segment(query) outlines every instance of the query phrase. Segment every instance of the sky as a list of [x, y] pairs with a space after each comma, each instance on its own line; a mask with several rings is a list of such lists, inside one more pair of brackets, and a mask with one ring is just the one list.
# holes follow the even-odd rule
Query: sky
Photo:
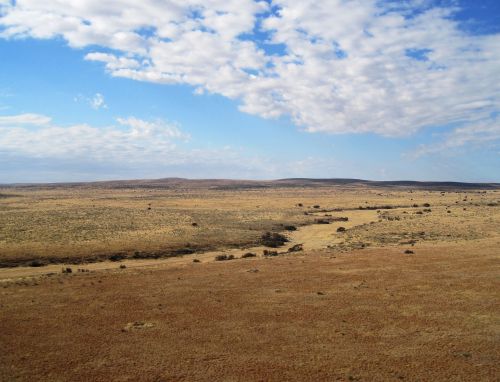
[[295, 177], [487, 182], [500, 182], [500, 0], [323, 0], [257, 0], [108, 0], [0, 0], [0, 183], [55, 182], [174, 177], [199, 178], [272, 179]]

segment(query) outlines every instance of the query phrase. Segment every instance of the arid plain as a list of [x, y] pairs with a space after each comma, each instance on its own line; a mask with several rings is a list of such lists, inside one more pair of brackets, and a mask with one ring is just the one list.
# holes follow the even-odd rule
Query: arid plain
[[491, 381], [500, 380], [500, 188], [496, 185], [408, 184], [293, 180], [272, 182], [188, 181], [171, 179], [158, 181], [0, 187], [0, 380], [11, 381], [293, 381], [397, 381]]

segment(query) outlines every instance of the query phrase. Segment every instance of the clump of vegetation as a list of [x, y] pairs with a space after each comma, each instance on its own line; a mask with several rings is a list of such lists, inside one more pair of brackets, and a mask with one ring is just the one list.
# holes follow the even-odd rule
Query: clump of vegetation
[[337, 230], [337, 232], [345, 232], [346, 230], [346, 228], [344, 227], [338, 227]]
[[193, 259], [193, 263], [200, 263], [200, 260], [198, 259]]
[[414, 251], [408, 249], [403, 252], [406, 254], [414, 254]]
[[316, 219], [315, 222], [317, 224], [330, 224], [330, 220], [326, 219]]
[[39, 260], [35, 260], [31, 261], [29, 265], [31, 266], [29, 267], [40, 267], [45, 265], [45, 263], [43, 261]]
[[120, 261], [126, 258], [126, 255], [124, 254], [113, 254], [108, 257], [109, 260], [114, 262], [119, 261]]
[[126, 265], [124, 264], [122, 264], [118, 267], [121, 269], [125, 269], [126, 267]]
[[341, 221], [344, 222], [350, 221], [349, 220], [349, 218], [347, 217], [334, 217], [334, 218], [330, 220], [337, 222]]
[[425, 203], [424, 202], [423, 207], [427, 207], [427, 208], [431, 206], [429, 203]]
[[199, 225], [195, 222], [194, 221], [191, 225], [194, 227], [197, 227]]
[[247, 258], [256, 257], [256, 254], [254, 253], [248, 252], [244, 254], [240, 257], [243, 258]]
[[261, 236], [261, 244], [268, 247], [275, 248], [279, 247], [283, 245], [290, 240], [283, 235], [278, 233], [275, 233], [267, 232]]
[[292, 225], [288, 225], [284, 226], [284, 229], [288, 231], [296, 231], [297, 229], [297, 227]]
[[302, 251], [303, 249], [303, 245], [301, 244], [297, 244], [293, 246], [288, 249], [288, 252], [295, 252]]
[[278, 256], [278, 252], [276, 251], [264, 250], [263, 252], [263, 256], [266, 257]]
[[303, 207], [303, 204], [302, 203], [298, 203], [297, 206], [299, 207]]
[[320, 205], [314, 205], [313, 208], [318, 209], [320, 208]]
[[216, 261], [224, 261], [231, 260], [235, 259], [234, 255], [217, 255], [215, 258]]
[[67, 268], [62, 268], [62, 273], [68, 274], [72, 273], [72, 268], [70, 267], [65, 267]]

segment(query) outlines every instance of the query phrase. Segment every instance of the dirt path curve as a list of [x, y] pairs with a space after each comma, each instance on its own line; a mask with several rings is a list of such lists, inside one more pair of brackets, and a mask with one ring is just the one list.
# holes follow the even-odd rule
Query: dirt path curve
[[[0, 282], [4, 282], [22, 278], [38, 277], [49, 274], [56, 273], [67, 267], [72, 268], [73, 272], [79, 269], [91, 271], [97, 271], [117, 269], [121, 264], [127, 268], [180, 266], [192, 263], [195, 258], [202, 263], [215, 261], [215, 256], [223, 254], [238, 257], [248, 252], [254, 253], [260, 257], [264, 249], [270, 249], [262, 246], [243, 249], [228, 249], [170, 258], [158, 259], [131, 259], [118, 262], [106, 261], [79, 265], [69, 264], [58, 264], [39, 267], [26, 267], [4, 268], [0, 269]], [[325, 248], [329, 245], [343, 241], [342, 236], [335, 231], [341, 226], [347, 229], [372, 222], [377, 220], [377, 211], [354, 210], [332, 213], [332, 217], [349, 217], [348, 222], [333, 222], [329, 224], [314, 224], [301, 227], [287, 234], [290, 240], [285, 246], [279, 248], [278, 252], [285, 252], [295, 244], [302, 244], [304, 250], [315, 250]], [[313, 216], [324, 217], [326, 213], [312, 213]]]

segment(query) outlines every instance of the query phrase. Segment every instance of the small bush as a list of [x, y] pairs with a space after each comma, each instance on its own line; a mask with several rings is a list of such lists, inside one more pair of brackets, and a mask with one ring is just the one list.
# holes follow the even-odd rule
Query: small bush
[[288, 226], [284, 226], [284, 229], [288, 231], [293, 231], [297, 230], [297, 227], [292, 225], [286, 225]]
[[198, 259], [193, 259], [193, 263], [200, 263], [200, 260]]
[[302, 203], [298, 203], [297, 206], [299, 207], [303, 207], [303, 204]]
[[330, 224], [330, 221], [326, 219], [316, 219], [315, 222], [317, 224]]
[[197, 227], [199, 225], [195, 222], [194, 221], [191, 225], [194, 227]]
[[264, 250], [263, 252], [263, 256], [266, 257], [277, 256], [278, 254], [278, 252], [276, 251]]
[[256, 254], [254, 253], [249, 252], [244, 254], [240, 257], [242, 258], [245, 258], [256, 257]]
[[234, 255], [217, 255], [215, 258], [216, 261], [222, 261], [233, 260], [235, 258]]
[[431, 206], [429, 203], [425, 203], [424, 202], [423, 207], [427, 207], [427, 208]]
[[408, 249], [403, 252], [406, 254], [414, 254], [414, 251]]
[[62, 273], [63, 273], [67, 274], [72, 273], [72, 268], [68, 267], [62, 269]]
[[339, 227], [338, 229], [337, 227], [337, 232], [345, 232], [346, 230], [346, 228], [344, 227]]
[[288, 249], [288, 252], [295, 252], [302, 251], [303, 249], [303, 245], [301, 244], [297, 244], [293, 246]]
[[126, 255], [122, 254], [113, 254], [108, 257], [109, 260], [114, 262], [122, 260], [126, 258]]
[[266, 233], [262, 235], [261, 240], [262, 245], [273, 248], [276, 248], [283, 245], [287, 242], [289, 241], [285, 236], [278, 233], [276, 233], [266, 232]]
[[313, 208], [318, 209], [320, 208], [320, 205], [314, 205]]
[[126, 265], [124, 264], [122, 264], [118, 267], [121, 269], [125, 269], [126, 267]]
[[45, 265], [45, 263], [43, 261], [39, 260], [35, 260], [31, 261], [29, 265], [31, 266], [29, 267], [40, 267]]

